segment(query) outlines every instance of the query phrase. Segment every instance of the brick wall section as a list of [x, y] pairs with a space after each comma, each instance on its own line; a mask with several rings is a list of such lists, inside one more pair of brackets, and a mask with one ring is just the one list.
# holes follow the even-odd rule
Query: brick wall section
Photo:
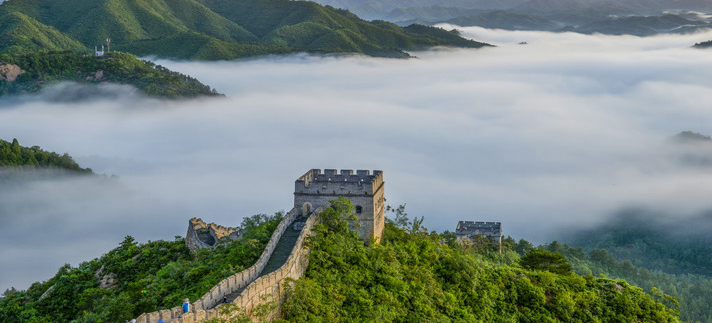
[[[285, 295], [284, 290], [284, 280], [287, 278], [297, 279], [301, 277], [307, 269], [309, 262], [309, 250], [304, 245], [305, 239], [309, 236], [314, 225], [318, 220], [318, 215], [324, 208], [318, 208], [315, 215], [310, 216], [300, 234], [285, 264], [278, 269], [268, 275], [259, 278], [253, 282], [232, 302], [235, 303], [249, 315], [254, 308], [260, 305], [275, 301], [276, 306], [270, 315], [273, 318], [279, 316], [280, 311], [280, 307], [284, 300]], [[234, 316], [239, 313], [233, 313]]]
[[[282, 235], [289, 227], [298, 214], [297, 209], [293, 209], [286, 214], [275, 230], [264, 250], [254, 265], [223, 280], [215, 286], [198, 300], [191, 304], [193, 312], [189, 313], [183, 314], [180, 306], [165, 310], [142, 314], [136, 320], [137, 323], [157, 323], [159, 319], [163, 319], [165, 323], [197, 323], [217, 316], [216, 309], [211, 309], [220, 302], [223, 297], [243, 288], [248, 286], [235, 301], [237, 302], [251, 287], [259, 276], [274, 250]], [[305, 226], [296, 244], [301, 246], [304, 234], [307, 231]], [[290, 263], [293, 255], [291, 255], [285, 265]], [[309, 217], [313, 227], [313, 217]]]

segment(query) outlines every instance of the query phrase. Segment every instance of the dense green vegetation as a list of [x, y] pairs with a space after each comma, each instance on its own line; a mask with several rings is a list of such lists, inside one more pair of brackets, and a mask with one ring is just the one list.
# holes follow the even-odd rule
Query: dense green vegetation
[[[571, 263], [575, 272], [582, 275], [604, 276], [617, 279], [624, 279], [631, 284], [640, 287], [656, 297], [662, 297], [664, 302], [666, 297], [659, 292], [664, 292], [679, 301], [680, 317], [681, 321], [707, 323], [712, 322], [712, 277], [703, 275], [685, 274], [673, 274], [637, 267], [629, 260], [619, 260], [604, 249], [593, 249], [588, 253], [579, 247], [573, 247], [556, 242], [543, 246], [546, 250], [564, 254]], [[668, 299], [672, 304], [676, 303]]]
[[21, 167], [25, 169], [30, 168], [52, 168], [64, 170], [82, 174], [89, 174], [93, 173], [91, 169], [81, 167], [67, 154], [60, 155], [56, 153], [44, 151], [39, 146], [34, 146], [29, 148], [21, 146], [16, 138], [11, 142], [0, 139], [0, 168], [11, 167]]
[[[666, 275], [637, 268], [630, 262], [619, 262], [604, 250], [596, 249], [587, 254], [584, 250], [554, 242], [539, 248], [524, 240], [504, 239], [502, 255], [487, 238], [462, 243], [450, 231], [440, 234], [428, 231], [422, 225], [422, 218], [409, 220], [403, 207], [396, 208], [393, 220], [388, 219], [381, 244], [366, 245], [348, 225], [354, 219], [353, 208], [346, 199], [332, 201], [332, 207], [324, 212], [307, 243], [311, 248], [310, 265], [305, 275], [288, 287], [281, 322], [678, 322], [677, 309], [688, 310], [687, 301], [701, 308], [710, 304], [705, 297], [712, 289], [709, 281], [694, 280], [696, 276], [688, 275], [690, 287], [695, 286], [698, 294], [695, 298], [675, 292]], [[138, 244], [129, 236], [119, 246], [100, 258], [73, 267], [66, 265], [49, 281], [34, 284], [26, 291], [8, 290], [0, 301], [0, 322], [114, 322], [136, 317], [141, 313], [179, 305], [185, 296], [194, 301], [221, 279], [251, 265], [258, 257], [280, 218], [279, 214], [272, 217], [256, 216], [244, 220], [240, 229], [245, 234], [240, 239], [193, 255], [189, 254], [182, 238]], [[617, 277], [624, 274], [634, 283], [648, 290], [651, 295], [624, 281], [595, 276]], [[100, 287], [99, 279], [112, 278], [108, 286]], [[709, 322], [709, 308], [705, 318], [693, 318], [700, 322]], [[677, 304], [676, 295], [681, 295], [682, 304]]]
[[618, 260], [604, 249], [593, 249], [587, 254], [583, 249], [553, 242], [545, 247], [550, 250], [564, 253], [572, 263], [575, 271], [582, 274], [603, 275], [610, 277], [623, 279], [648, 291], [660, 290], [678, 300], [680, 304], [681, 319], [690, 322], [712, 322], [712, 280], [709, 276], [688, 274], [670, 274], [659, 271], [652, 271], [634, 266], [630, 260]]
[[387, 223], [381, 245], [369, 246], [364, 244], [354, 232], [349, 230], [346, 214], [351, 214], [351, 207], [345, 199], [334, 203], [334, 208], [322, 213], [323, 223], [314, 227], [314, 235], [309, 242], [312, 248], [309, 267], [304, 277], [296, 281], [290, 290], [283, 310], [284, 320], [290, 322], [678, 322], [673, 310], [654, 300], [640, 289], [629, 285], [625, 282], [590, 276], [584, 277], [556, 269], [558, 273], [537, 269], [525, 269], [518, 261], [519, 255], [512, 250], [521, 249], [524, 253], [531, 252], [526, 242], [512, 246], [501, 255], [491, 254], [486, 246], [460, 247], [450, 234], [442, 235], [428, 231], [421, 226], [422, 220], [403, 221], [404, 215]]
[[593, 229], [577, 232], [575, 237], [567, 240], [571, 245], [582, 247], [586, 250], [599, 249], [607, 249], [616, 259], [630, 259], [634, 265], [654, 270], [660, 270], [668, 273], [679, 274], [698, 274], [712, 276], [712, 236], [708, 235], [712, 227], [712, 217], [707, 215], [691, 218], [668, 218], [664, 216], [639, 210], [630, 210], [619, 214], [613, 219], [605, 224]]
[[0, 53], [19, 54], [44, 50], [66, 50], [81, 51], [86, 49], [81, 43], [62, 33], [55, 28], [42, 24], [36, 20], [26, 15], [19, 12], [13, 12], [0, 17]]
[[[252, 265], [262, 252], [283, 215], [278, 213], [273, 216], [258, 215], [244, 219], [239, 230], [244, 233], [239, 239], [225, 243], [211, 250], [204, 249], [193, 255], [189, 253], [183, 238], [178, 237], [173, 241], [150, 241], [141, 245], [128, 235], [120, 246], [101, 257], [81, 264], [77, 267], [63, 266], [54, 277], [42, 283], [35, 283], [25, 291], [8, 290], [0, 301], [0, 322], [4, 323], [121, 322], [134, 318], [143, 313], [180, 305], [185, 297], [196, 300], [221, 280]], [[114, 282], [109, 286], [100, 287], [99, 280], [110, 276]]]
[[464, 39], [455, 34], [431, 27], [402, 28], [387, 22], [367, 22], [348, 12], [306, 1], [272, 0], [186, 0], [162, 1], [98, 0], [94, 1], [74, 0], [59, 1], [45, 0], [8, 0], [0, 5], [0, 21], [16, 21], [11, 24], [1, 24], [0, 37], [0, 52], [25, 53], [43, 49], [61, 49], [76, 50], [79, 44], [86, 49], [103, 44], [108, 37], [112, 40], [112, 48], [140, 55], [151, 55], [170, 58], [214, 60], [302, 51], [320, 53], [361, 53], [374, 56], [397, 57], [407, 56], [404, 51], [422, 49], [433, 46], [481, 47], [485, 44]]
[[81, 83], [100, 84], [106, 82], [131, 85], [151, 96], [174, 98], [188, 98], [209, 95], [218, 95], [215, 91], [191, 77], [173, 71], [149, 61], [139, 60], [133, 54], [114, 52], [108, 53], [103, 57], [79, 54], [68, 51], [60, 52], [37, 52], [19, 55], [12, 55], [0, 54], [0, 65], [15, 65], [25, 71], [13, 81], [0, 77], [0, 95], [29, 93], [39, 91], [43, 86], [61, 81], [71, 81]]
[[[574, 266], [575, 271], [582, 274], [590, 273], [594, 275], [604, 274], [610, 277], [621, 278], [646, 290], [656, 287], [679, 300], [681, 305], [681, 318], [686, 321], [712, 323], [712, 237], [708, 234], [712, 228], [712, 218], [707, 214], [691, 218], [671, 218], [648, 212], [634, 210], [621, 213], [607, 223], [596, 228], [578, 232], [567, 242], [579, 248], [558, 244], [550, 244], [547, 249], [564, 253]], [[707, 141], [704, 136], [689, 134], [676, 136], [675, 139], [683, 140]]]

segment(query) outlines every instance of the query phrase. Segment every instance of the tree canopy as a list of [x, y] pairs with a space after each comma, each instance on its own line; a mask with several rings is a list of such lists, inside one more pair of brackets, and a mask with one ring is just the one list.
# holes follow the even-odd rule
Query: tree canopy
[[102, 57], [98, 57], [67, 51], [45, 51], [14, 55], [0, 54], [0, 65], [7, 64], [16, 65], [24, 71], [14, 82], [0, 78], [0, 95], [31, 93], [39, 91], [44, 86], [62, 81], [70, 81], [78, 83], [99, 85], [106, 83], [124, 84], [136, 87], [146, 95], [167, 98], [192, 98], [200, 96], [213, 96], [220, 95], [208, 86], [203, 84], [196, 79], [155, 64], [149, 61], [141, 60], [132, 54], [117, 52], [108, 53]]
[[[566, 273], [560, 274], [546, 270], [533, 270], [521, 267], [517, 262], [518, 256], [510, 247], [503, 255], [490, 252], [486, 254], [449, 244], [440, 234], [427, 231], [417, 219], [404, 221], [403, 215], [399, 217], [400, 225], [387, 221], [381, 245], [366, 245], [348, 226], [350, 215], [348, 201], [338, 200], [333, 203], [333, 208], [322, 213], [322, 223], [316, 225], [309, 243], [311, 247], [310, 264], [304, 277], [296, 281], [289, 289], [282, 313], [284, 322], [678, 322], [674, 312], [639, 289], [622, 281]], [[565, 263], [560, 257], [534, 250], [528, 250], [534, 254]]]
[[552, 272], [557, 274], [564, 275], [568, 274], [572, 272], [572, 267], [561, 253], [556, 253], [541, 249], [535, 249], [520, 258], [519, 263], [524, 268], [532, 270], [543, 270]]
[[76, 267], [68, 265], [61, 267], [55, 276], [44, 282], [37, 282], [25, 291], [9, 290], [6, 297], [0, 299], [0, 323], [68, 323], [123, 322], [134, 318], [145, 312], [150, 312], [180, 305], [185, 298], [194, 301], [223, 279], [254, 264], [280, 221], [283, 214], [279, 213], [272, 216], [260, 215], [244, 218], [239, 231], [244, 233], [239, 239], [221, 244], [212, 250], [203, 249], [195, 254], [190, 254], [182, 237], [178, 237], [173, 241], [150, 241], [143, 244], [137, 243], [133, 237], [127, 236], [118, 247], [99, 258], [83, 263]]
[[38, 146], [29, 147], [24, 147], [20, 145], [17, 139], [14, 139], [10, 142], [0, 139], [0, 167], [15, 167], [19, 166], [33, 168], [55, 168], [85, 174], [89, 174], [93, 171], [88, 168], [82, 168], [74, 161], [72, 157], [67, 154], [60, 155], [56, 153], [44, 151]]

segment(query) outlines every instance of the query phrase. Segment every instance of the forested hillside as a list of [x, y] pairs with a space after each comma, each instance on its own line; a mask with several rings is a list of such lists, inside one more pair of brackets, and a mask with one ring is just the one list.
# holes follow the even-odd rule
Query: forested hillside
[[[656, 287], [678, 299], [681, 305], [681, 318], [686, 321], [710, 323], [712, 319], [712, 236], [708, 235], [712, 227], [712, 216], [705, 214], [690, 218], [669, 217], [639, 210], [630, 210], [619, 214], [607, 224], [588, 230], [574, 232], [567, 242], [577, 248], [553, 244], [547, 248], [566, 254], [579, 273], [604, 274], [610, 277], [622, 278], [649, 291], [652, 287]], [[709, 138], [692, 137], [688, 134], [683, 137], [676, 135], [675, 140], [709, 140]]]
[[65, 170], [78, 173], [85, 173], [89, 174], [93, 171], [88, 168], [82, 168], [67, 154], [60, 155], [56, 153], [44, 151], [39, 146], [34, 146], [29, 148], [21, 146], [16, 138], [10, 142], [0, 139], [0, 169], [4, 167], [12, 167], [41, 168], [53, 168]]
[[574, 237], [567, 240], [571, 245], [582, 247], [586, 250], [599, 249], [607, 249], [616, 259], [630, 259], [634, 265], [654, 270], [658, 270], [675, 274], [698, 274], [712, 276], [712, 237], [709, 233], [712, 228], [712, 214], [705, 214], [691, 218], [666, 217], [661, 215], [640, 210], [629, 210], [618, 214], [609, 222], [596, 228], [577, 232]]
[[77, 41], [54, 28], [43, 24], [32, 18], [19, 12], [11, 12], [0, 17], [0, 53], [19, 54], [44, 50], [64, 50], [81, 51], [86, 50], [86, 47]]
[[[148, 61], [139, 60], [133, 54], [112, 52], [102, 57], [83, 55], [68, 51], [58, 52], [42, 52], [14, 55], [0, 54], [0, 95], [30, 93], [39, 91], [44, 86], [62, 81], [71, 81], [80, 83], [97, 84], [109, 83], [133, 85], [147, 95], [152, 96], [170, 98], [189, 98], [201, 96], [214, 96], [218, 94], [209, 87], [191, 77], [172, 71]], [[5, 75], [5, 70], [14, 70], [13, 76]]]
[[[635, 266], [629, 259], [617, 259], [604, 249], [593, 249], [588, 252], [579, 247], [574, 247], [554, 242], [544, 246], [547, 250], [564, 254], [571, 263], [575, 272], [581, 275], [603, 276], [618, 279], [624, 279], [631, 284], [639, 287], [655, 297], [665, 299], [664, 295], [668, 294], [679, 301], [680, 319], [685, 322], [691, 322], [708, 323], [712, 322], [712, 277], [704, 275], [688, 274], [671, 274], [656, 270], [651, 270]], [[668, 300], [673, 308], [677, 307], [674, 301]]]
[[116, 248], [99, 258], [79, 264], [76, 268], [69, 265], [62, 266], [55, 276], [46, 281], [35, 283], [25, 291], [6, 290], [0, 301], [0, 323], [56, 323], [125, 322], [143, 313], [180, 305], [185, 298], [195, 301], [221, 280], [252, 265], [260, 255], [282, 217], [279, 213], [273, 216], [257, 215], [244, 219], [239, 229], [243, 234], [239, 239], [225, 243], [211, 250], [204, 249], [193, 255], [189, 253], [183, 238], [178, 237], [173, 241], [150, 241], [141, 245], [129, 236]]
[[422, 220], [407, 221], [402, 212], [394, 221], [389, 221], [384, 232], [382, 245], [366, 246], [355, 233], [349, 230], [345, 215], [350, 213], [350, 205], [343, 200], [334, 203], [335, 208], [322, 214], [323, 224], [314, 227], [315, 234], [311, 241], [310, 265], [304, 277], [298, 280], [290, 290], [283, 311], [284, 321], [295, 322], [678, 322], [673, 310], [655, 301], [641, 290], [622, 281], [573, 274], [563, 256], [526, 247], [520, 248], [525, 255], [521, 257], [510, 249], [503, 255], [497, 255], [476, 246], [463, 247], [455, 242], [451, 234], [442, 235], [428, 231], [421, 226]]
[[[315, 226], [307, 244], [311, 247], [309, 268], [303, 277], [287, 287], [281, 322], [583, 322], [678, 322], [675, 300], [659, 291], [657, 300], [625, 281], [576, 275], [562, 254], [534, 248], [527, 241], [506, 239], [504, 253], [498, 255], [487, 238], [463, 245], [449, 232], [438, 234], [422, 227], [422, 218], [409, 220], [402, 207], [397, 209], [394, 220], [388, 220], [381, 245], [366, 245], [348, 225], [355, 218], [353, 206], [344, 198], [332, 202], [332, 207], [321, 214], [321, 222]], [[119, 246], [100, 258], [73, 267], [66, 265], [49, 281], [34, 284], [26, 291], [8, 290], [0, 301], [0, 323], [122, 322], [144, 312], [176, 306], [186, 297], [194, 300], [223, 278], [252, 264], [258, 257], [280, 218], [279, 214], [272, 217], [256, 216], [245, 219], [240, 229], [244, 237], [211, 250], [203, 250], [194, 255], [189, 254], [182, 238], [138, 244], [129, 236]]]
[[712, 2], [705, 0], [646, 0], [624, 1], [587, 0], [394, 0], [317, 0], [316, 2], [345, 9], [368, 19], [382, 19], [401, 25], [417, 22], [428, 25], [450, 23], [462, 26], [478, 26], [486, 28], [517, 30], [568, 31], [585, 33], [628, 34], [647, 36], [662, 33], [691, 33], [712, 28], [709, 17], [706, 13], [712, 12]]
[[404, 28], [383, 21], [367, 22], [348, 12], [306, 1], [272, 0], [184, 0], [168, 1], [150, 0], [138, 2], [126, 0], [98, 0], [94, 1], [74, 0], [59, 1], [45, 0], [8, 0], [0, 5], [0, 21], [13, 21], [0, 29], [0, 37], [6, 45], [0, 51], [15, 53], [25, 53], [43, 49], [61, 49], [76, 50], [79, 43], [85, 50], [104, 44], [109, 38], [113, 49], [140, 55], [150, 55], [169, 58], [213, 60], [303, 51], [321, 53], [361, 53], [374, 56], [406, 57], [405, 51], [423, 49], [433, 46], [481, 47], [485, 44], [465, 39], [432, 27]]

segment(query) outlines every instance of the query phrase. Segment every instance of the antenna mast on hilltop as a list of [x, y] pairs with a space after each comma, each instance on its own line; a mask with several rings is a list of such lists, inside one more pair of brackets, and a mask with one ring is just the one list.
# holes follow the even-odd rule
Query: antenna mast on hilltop
[[110, 52], [110, 49], [111, 39], [109, 38], [106, 39], [107, 52]]

